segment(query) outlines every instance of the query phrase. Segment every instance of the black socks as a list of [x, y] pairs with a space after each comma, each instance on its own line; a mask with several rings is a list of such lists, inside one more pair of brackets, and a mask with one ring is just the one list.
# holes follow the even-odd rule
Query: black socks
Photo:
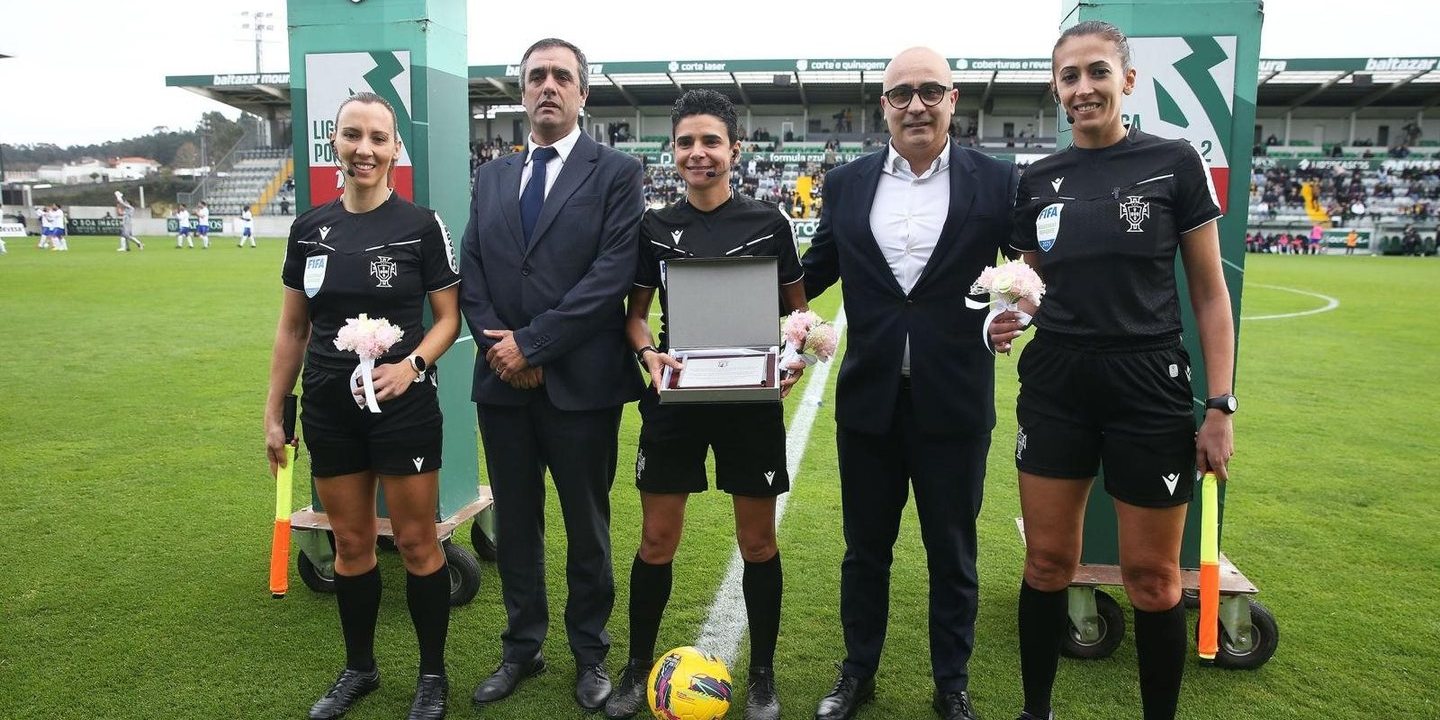
[[[745, 562], [742, 583], [751, 640], [750, 665], [772, 668], [778, 634], [783, 585], [781, 560], [778, 553], [770, 559], [759, 563]], [[632, 564], [629, 600], [630, 632], [630, 660], [653, 661], [660, 622], [671, 592], [672, 584], [672, 563], [653, 565], [644, 562], [637, 554]]]
[[1025, 712], [1036, 718], [1048, 718], [1051, 708], [1051, 694], [1056, 675], [1061, 646], [1066, 629], [1068, 596], [1066, 589], [1050, 592], [1037, 590], [1022, 580], [1018, 606], [1018, 627]]
[[655, 654], [655, 645], [661, 619], [671, 593], [673, 563], [653, 565], [644, 562], [637, 553], [632, 563], [629, 594], [630, 643], [629, 656], [631, 660], [639, 660], [647, 665], [653, 661]]
[[346, 667], [353, 670], [367, 672], [375, 667], [373, 651], [375, 630], [381, 596], [381, 582], [377, 565], [361, 575], [347, 576], [335, 572], [335, 589], [346, 650]]
[[776, 644], [778, 636], [783, 586], [781, 559], [778, 550], [770, 560], [756, 563], [744, 562], [742, 585], [751, 642], [750, 663], [752, 667], [773, 667]]
[[1171, 720], [1175, 717], [1187, 650], [1187, 621], [1182, 601], [1170, 609], [1156, 613], [1134, 609], [1134, 632], [1137, 651], [1144, 720]]
[[450, 609], [450, 578], [448, 565], [442, 563], [438, 570], [428, 575], [418, 576], [407, 572], [407, 603], [418, 641], [420, 654], [419, 673], [445, 675], [444, 654]]

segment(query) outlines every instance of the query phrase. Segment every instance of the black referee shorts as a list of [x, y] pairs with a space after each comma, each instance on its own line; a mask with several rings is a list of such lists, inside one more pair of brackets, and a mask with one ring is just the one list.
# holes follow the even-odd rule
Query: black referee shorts
[[366, 471], [395, 476], [429, 472], [441, 468], [443, 436], [435, 373], [431, 371], [429, 381], [414, 384], [400, 397], [380, 402], [381, 414], [372, 413], [365, 407], [356, 405], [349, 386], [351, 371], [339, 372], [307, 367], [303, 370], [300, 420], [304, 442], [311, 457], [312, 477], [329, 477]]
[[1045, 477], [1086, 479], [1094, 477], [1103, 465], [1105, 490], [1115, 499], [1142, 507], [1171, 507], [1189, 502], [1194, 488], [1195, 427], [1192, 406], [1189, 355], [1178, 338], [1100, 348], [1074, 345], [1042, 331], [1026, 347], [1017, 365], [1021, 387], [1017, 405], [1016, 467], [1021, 471]]
[[714, 448], [716, 487], [728, 494], [751, 497], [775, 497], [789, 490], [785, 445], [785, 433], [782, 403], [689, 404], [661, 405], [653, 388], [648, 388], [640, 401], [642, 424], [636, 463], [636, 485], [642, 491], [652, 493], [700, 493], [708, 488], [705, 463], [707, 450]]

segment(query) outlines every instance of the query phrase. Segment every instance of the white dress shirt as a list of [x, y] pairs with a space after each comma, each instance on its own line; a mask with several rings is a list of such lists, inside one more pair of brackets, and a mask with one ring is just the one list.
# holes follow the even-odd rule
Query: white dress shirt
[[[547, 197], [559, 174], [580, 136], [581, 131], [578, 122], [571, 132], [551, 146], [556, 149], [558, 155], [547, 162], [546, 169], [546, 176], [545, 197]], [[532, 134], [527, 144], [526, 157], [518, 190], [517, 197], [523, 195], [524, 189], [528, 183], [532, 173], [532, 165], [531, 158], [535, 149], [540, 146], [536, 145]]]
[[[938, 156], [923, 173], [916, 175], [908, 162], [891, 145], [888, 150], [870, 213], [870, 225], [878, 246], [902, 290], [908, 294], [914, 287], [935, 249], [948, 213], [950, 197], [949, 159], [950, 145], [948, 140]], [[907, 377], [910, 373], [910, 348], [907, 334], [901, 372]]]

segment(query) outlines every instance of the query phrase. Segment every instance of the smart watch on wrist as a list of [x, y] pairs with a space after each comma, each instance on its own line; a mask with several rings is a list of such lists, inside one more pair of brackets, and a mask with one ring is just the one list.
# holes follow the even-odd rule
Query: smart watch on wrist
[[428, 366], [426, 360], [421, 356], [417, 354], [413, 354], [407, 357], [410, 367], [416, 372], [416, 378], [411, 382], [419, 383], [425, 380]]
[[1233, 394], [1225, 394], [1209, 398], [1205, 402], [1205, 408], [1219, 410], [1227, 415], [1236, 413], [1238, 407], [1238, 402], [1236, 398]]

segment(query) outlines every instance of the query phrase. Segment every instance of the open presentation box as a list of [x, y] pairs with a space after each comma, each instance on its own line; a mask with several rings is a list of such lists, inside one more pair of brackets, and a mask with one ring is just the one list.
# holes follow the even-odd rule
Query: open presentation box
[[681, 259], [666, 261], [664, 271], [667, 296], [667, 336], [670, 354], [687, 367], [679, 372], [667, 367], [661, 378], [660, 403], [711, 403], [778, 402], [780, 398], [780, 374], [778, 368], [779, 318], [778, 262], [774, 257], [738, 257], [705, 259]]

